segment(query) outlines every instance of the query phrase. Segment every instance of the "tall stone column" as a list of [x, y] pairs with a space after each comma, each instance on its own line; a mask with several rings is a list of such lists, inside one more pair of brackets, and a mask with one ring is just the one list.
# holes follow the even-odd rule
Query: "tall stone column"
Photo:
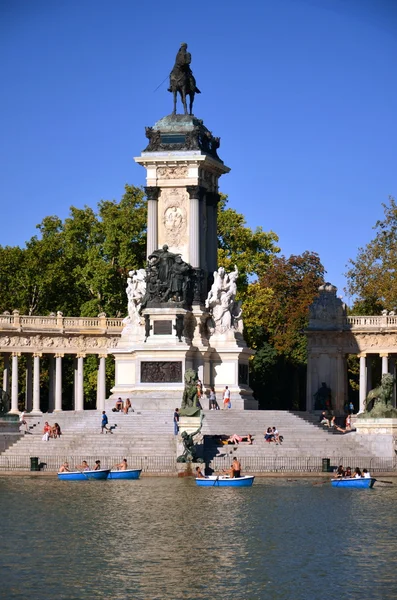
[[368, 393], [372, 388], [372, 360], [370, 355], [367, 355], [366, 360], [366, 370], [367, 376], [366, 387]]
[[43, 355], [40, 353], [35, 353], [33, 356], [33, 408], [30, 414], [38, 415], [42, 414], [40, 407], [40, 357]]
[[105, 409], [106, 387], [106, 355], [99, 355], [99, 361], [97, 379], [97, 407], [96, 405], [97, 410], [103, 411]]
[[53, 355], [48, 355], [48, 361], [49, 367], [48, 365], [49, 377], [49, 385], [48, 406], [48, 411], [49, 413], [54, 411], [55, 403], [55, 361]]
[[54, 412], [58, 412], [62, 411], [62, 362], [63, 354], [57, 353], [59, 354], [55, 354], [55, 401]]
[[391, 373], [394, 379], [393, 391], [392, 400], [392, 405], [395, 409], [396, 405], [396, 360], [394, 355], [391, 360]]
[[382, 360], [382, 376], [385, 374], [389, 373], [389, 369], [388, 360], [389, 355], [386, 353], [381, 353], [380, 356]]
[[359, 354], [358, 356], [360, 360], [359, 383], [359, 413], [364, 412], [365, 408], [365, 401], [367, 394], [367, 381], [366, 358], [366, 354]]
[[217, 260], [217, 244], [218, 240], [217, 235], [217, 219], [218, 205], [220, 198], [219, 193], [207, 192], [206, 195], [207, 217], [207, 265], [208, 271], [211, 275], [218, 268]]
[[11, 414], [19, 414], [18, 405], [18, 394], [19, 390], [18, 383], [18, 359], [21, 355], [21, 353], [12, 353], [12, 370], [11, 393], [11, 408], [9, 412]]
[[84, 380], [84, 362], [85, 354], [78, 354], [77, 357], [77, 391], [75, 407], [75, 411], [80, 411], [84, 410], [84, 386], [83, 388]]
[[4, 363], [3, 380], [3, 390], [8, 394], [10, 394], [10, 354], [8, 353], [4, 353], [3, 358]]
[[200, 220], [200, 204], [203, 194], [203, 188], [200, 186], [187, 186], [186, 189], [190, 197], [189, 224], [189, 263], [195, 268], [201, 268], [200, 259], [200, 231], [201, 227]]
[[147, 257], [152, 254], [154, 250], [158, 249], [158, 200], [160, 188], [155, 186], [145, 187], [146, 196], [148, 200], [147, 205]]
[[336, 356], [336, 382], [335, 407], [338, 414], [343, 414], [344, 410], [344, 406], [347, 400], [347, 380], [345, 376], [345, 363], [346, 359], [345, 355], [340, 352]]
[[26, 358], [26, 380], [25, 403], [25, 409], [28, 413], [32, 410], [33, 390], [33, 378], [32, 359], [32, 355], [27, 353]]

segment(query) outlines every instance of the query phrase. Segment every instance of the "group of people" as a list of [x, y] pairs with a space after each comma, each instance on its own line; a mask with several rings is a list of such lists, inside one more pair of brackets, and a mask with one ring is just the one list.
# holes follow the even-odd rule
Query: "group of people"
[[[227, 475], [231, 478], [238, 478], [242, 476], [242, 473], [241, 464], [237, 457], [234, 457], [231, 465], [230, 469], [226, 470], [222, 470], [222, 475]], [[196, 468], [196, 478], [201, 479], [205, 478], [205, 476], [201, 471], [200, 467], [198, 465]]]
[[[72, 471], [83, 471], [81, 472], [95, 470], [101, 470], [101, 460], [95, 460], [95, 465], [92, 470], [85, 459], [81, 464], [76, 466]], [[128, 468], [127, 459], [124, 458], [121, 463], [114, 465], [111, 469], [120, 470], [127, 470]], [[59, 470], [60, 473], [65, 472], [71, 472], [71, 469], [69, 468], [69, 464], [66, 460], [61, 466]]]
[[271, 427], [268, 427], [264, 434], [264, 437], [265, 441], [270, 443], [275, 441], [276, 445], [281, 445], [283, 440], [283, 436], [280, 436], [279, 432], [275, 426]]
[[43, 432], [42, 441], [49, 441], [50, 438], [55, 439], [60, 437], [61, 435], [61, 430], [60, 426], [57, 422], [52, 426], [46, 421], [44, 425]]
[[320, 417], [320, 425], [326, 426], [329, 428], [333, 428], [345, 434], [347, 431], [351, 431], [352, 427], [351, 418], [351, 414], [348, 414], [345, 419], [345, 428], [340, 427], [336, 422], [336, 416], [331, 413], [322, 410]]
[[352, 467], [347, 467], [345, 471], [344, 467], [340, 464], [339, 466], [335, 473], [335, 477], [338, 478], [370, 478], [371, 476], [367, 469], [364, 468], [362, 471], [357, 467], [356, 468], [353, 474], [351, 468]]
[[132, 412], [135, 412], [133, 411], [130, 400], [131, 399], [127, 398], [124, 403], [121, 397], [119, 397], [116, 402], [115, 407], [111, 410], [114, 412], [123, 412], [124, 414], [128, 414], [130, 408]]

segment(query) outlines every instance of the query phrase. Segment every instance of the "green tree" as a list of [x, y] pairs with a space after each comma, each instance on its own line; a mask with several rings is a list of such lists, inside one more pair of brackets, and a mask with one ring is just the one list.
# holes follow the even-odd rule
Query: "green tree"
[[391, 310], [396, 308], [397, 288], [397, 279], [396, 275], [397, 263], [397, 205], [393, 197], [389, 197], [389, 204], [383, 204], [385, 219], [377, 221], [374, 227], [376, 233], [374, 239], [363, 248], [359, 248], [356, 259], [349, 261], [349, 269], [346, 274], [348, 281], [347, 287], [349, 294], [356, 297], [353, 309], [354, 314], [378, 314], [383, 309]]

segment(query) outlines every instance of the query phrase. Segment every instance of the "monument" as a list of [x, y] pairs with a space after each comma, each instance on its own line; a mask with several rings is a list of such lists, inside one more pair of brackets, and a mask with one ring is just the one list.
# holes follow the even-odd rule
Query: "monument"
[[[147, 263], [145, 268], [130, 272], [127, 284], [128, 312], [119, 344], [113, 352], [115, 356], [115, 385], [112, 391], [114, 397], [129, 397], [135, 408], [173, 408], [180, 405], [184, 387], [184, 374], [189, 369], [196, 371], [206, 391], [213, 385], [220, 396], [226, 384], [231, 391], [233, 409], [257, 409], [248, 381], [248, 362], [252, 353], [244, 341], [241, 305], [236, 301], [238, 269], [228, 274], [217, 262], [217, 215], [219, 196], [218, 186], [219, 178], [230, 171], [219, 157], [220, 138], [212, 135], [202, 121], [192, 114], [194, 96], [199, 92], [190, 66], [191, 57], [186, 44], [182, 44], [170, 75], [170, 91], [174, 96], [174, 111], [146, 129], [147, 146], [135, 161], [146, 169], [147, 221]], [[176, 114], [178, 93], [181, 98], [185, 114]], [[187, 109], [186, 96], [190, 96], [190, 115]]]

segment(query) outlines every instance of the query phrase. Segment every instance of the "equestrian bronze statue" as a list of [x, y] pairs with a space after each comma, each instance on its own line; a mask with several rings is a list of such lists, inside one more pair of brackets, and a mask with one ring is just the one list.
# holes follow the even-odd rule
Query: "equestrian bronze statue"
[[190, 68], [191, 58], [191, 54], [187, 52], [187, 43], [182, 43], [176, 57], [175, 64], [170, 74], [170, 86], [167, 90], [173, 93], [174, 103], [174, 108], [172, 114], [176, 115], [177, 93], [179, 92], [184, 109], [184, 114], [187, 115], [188, 113], [187, 109], [186, 96], [190, 97], [189, 114], [192, 115], [192, 111], [195, 94], [200, 92], [196, 85], [196, 81]]

